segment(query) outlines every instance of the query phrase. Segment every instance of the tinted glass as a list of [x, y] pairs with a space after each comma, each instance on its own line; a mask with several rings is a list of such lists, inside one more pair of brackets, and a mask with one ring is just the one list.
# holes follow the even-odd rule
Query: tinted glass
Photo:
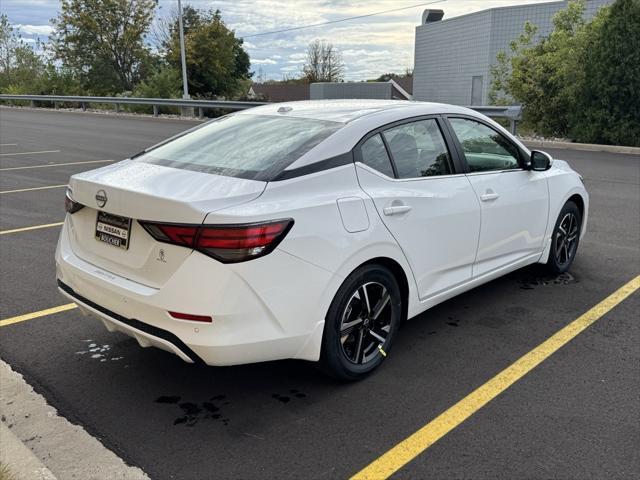
[[136, 160], [151, 163], [229, 176], [268, 181], [275, 177], [294, 161], [342, 127], [342, 123], [302, 118], [240, 114], [227, 116], [215, 121], [154, 149], [140, 156]]
[[481, 123], [467, 119], [453, 118], [449, 120], [461, 144], [471, 172], [513, 169], [519, 168], [517, 148], [496, 131]]
[[372, 168], [392, 178], [395, 176], [384, 144], [379, 134], [368, 139], [361, 147], [362, 162]]
[[451, 174], [448, 151], [436, 120], [428, 119], [401, 125], [390, 129], [384, 132], [385, 139], [389, 146], [398, 174], [398, 178], [412, 178]]

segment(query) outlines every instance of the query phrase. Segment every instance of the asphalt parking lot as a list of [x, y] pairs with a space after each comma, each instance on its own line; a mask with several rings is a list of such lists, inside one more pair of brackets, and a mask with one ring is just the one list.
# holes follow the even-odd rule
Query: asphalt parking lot
[[[589, 228], [570, 273], [551, 278], [539, 267], [526, 268], [446, 302], [402, 326], [394, 350], [381, 369], [362, 383], [340, 384], [323, 377], [310, 363], [287, 361], [224, 368], [196, 367], [160, 350], [140, 348], [134, 339], [106, 331], [100, 323], [72, 309], [2, 326], [2, 321], [69, 303], [56, 291], [54, 251], [64, 213], [64, 187], [70, 175], [122, 159], [193, 124], [188, 121], [0, 108], [0, 356], [16, 370], [66, 418], [82, 426], [129, 464], [140, 467], [153, 479], [243, 478], [314, 479], [349, 478], [640, 274], [640, 156], [567, 150], [548, 152], [567, 161], [584, 176], [591, 198]], [[632, 479], [640, 477], [640, 295], [636, 292], [608, 311], [600, 319], [399, 470], [392, 477], [409, 479], [500, 478]]]

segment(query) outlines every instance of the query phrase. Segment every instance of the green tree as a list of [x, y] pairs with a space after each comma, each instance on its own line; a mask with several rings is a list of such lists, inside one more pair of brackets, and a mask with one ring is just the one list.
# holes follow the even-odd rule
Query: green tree
[[576, 102], [572, 112], [572, 134], [578, 141], [640, 146], [640, 0], [617, 0], [610, 8], [588, 40], [581, 59], [583, 74], [576, 90]]
[[45, 76], [46, 65], [42, 57], [35, 52], [33, 48], [22, 39], [20, 32], [12, 27], [7, 16], [3, 14], [0, 18], [0, 91], [22, 94], [33, 93], [38, 93]]
[[387, 82], [390, 80], [400, 78], [413, 78], [413, 70], [408, 68], [401, 74], [394, 73], [392, 72], [383, 74], [376, 78], [371, 80], [367, 80], [367, 82]]
[[[222, 97], [231, 98], [241, 93], [242, 88], [251, 75], [249, 71], [250, 65], [249, 56], [243, 46], [243, 40], [236, 37], [234, 32], [228, 28], [222, 20], [219, 10], [201, 11], [188, 6], [183, 9], [185, 51], [190, 95], [202, 97]], [[181, 69], [180, 45], [177, 18], [169, 23], [169, 33], [164, 43], [167, 63], [176, 69]]]
[[133, 92], [133, 96], [147, 98], [180, 98], [182, 81], [181, 80], [180, 72], [171, 67], [166, 66], [160, 68], [137, 86]]
[[86, 91], [98, 94], [110, 94], [132, 90], [135, 86], [146, 74], [151, 60], [151, 54], [145, 38], [152, 22], [157, 0], [62, 0], [61, 10], [57, 18], [52, 20], [55, 27], [55, 33], [52, 40], [55, 56], [67, 68], [81, 79], [83, 87]]
[[577, 92], [583, 73], [581, 62], [587, 39], [603, 14], [599, 14], [594, 21], [588, 24], [584, 20], [585, 0], [571, 0], [566, 9], [560, 10], [553, 18], [554, 29], [548, 37], [540, 39], [536, 44], [537, 27], [527, 22], [521, 35], [510, 44], [510, 54], [503, 52], [498, 54], [496, 63], [491, 68], [492, 80], [489, 99], [492, 104], [505, 104], [515, 101], [524, 105], [524, 118], [528, 125], [537, 132], [546, 135], [566, 136], [570, 131], [570, 120], [575, 103]]

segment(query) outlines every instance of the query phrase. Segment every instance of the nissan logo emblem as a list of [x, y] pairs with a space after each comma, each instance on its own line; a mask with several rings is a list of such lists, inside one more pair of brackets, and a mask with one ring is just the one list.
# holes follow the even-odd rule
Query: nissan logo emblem
[[100, 190], [96, 193], [95, 197], [98, 207], [103, 208], [106, 204], [108, 199], [107, 198], [106, 192], [104, 190]]

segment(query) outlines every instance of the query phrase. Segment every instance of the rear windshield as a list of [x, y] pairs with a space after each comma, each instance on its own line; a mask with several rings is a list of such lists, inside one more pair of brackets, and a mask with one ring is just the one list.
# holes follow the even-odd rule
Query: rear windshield
[[274, 178], [293, 162], [342, 127], [343, 123], [302, 118], [244, 114], [223, 117], [151, 150], [136, 158], [137, 161], [222, 175], [257, 180], [268, 181]]

